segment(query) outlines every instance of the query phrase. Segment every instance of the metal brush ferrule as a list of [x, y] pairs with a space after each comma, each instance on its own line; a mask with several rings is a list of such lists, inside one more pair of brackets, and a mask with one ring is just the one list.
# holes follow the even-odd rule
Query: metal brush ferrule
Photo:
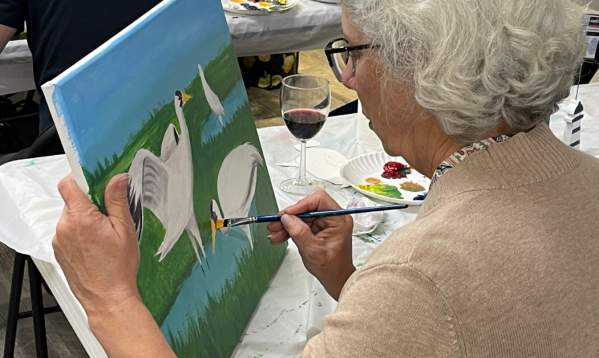
[[228, 219], [228, 227], [232, 227], [251, 224], [258, 222], [256, 217], [249, 217], [247, 218], [234, 218]]

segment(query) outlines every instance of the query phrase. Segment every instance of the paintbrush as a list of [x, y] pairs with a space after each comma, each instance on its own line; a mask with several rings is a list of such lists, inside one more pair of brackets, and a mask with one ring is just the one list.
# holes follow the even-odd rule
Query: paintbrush
[[[354, 208], [333, 210], [317, 211], [303, 213], [296, 216], [302, 220], [309, 219], [356, 214], [391, 210], [404, 209], [408, 206], [400, 203], [395, 205], [387, 205], [370, 207]], [[280, 220], [283, 214], [278, 214], [274, 215], [266, 215], [242, 218], [217, 219], [215, 223], [216, 229], [228, 228], [232, 227], [257, 223], [275, 222]]]

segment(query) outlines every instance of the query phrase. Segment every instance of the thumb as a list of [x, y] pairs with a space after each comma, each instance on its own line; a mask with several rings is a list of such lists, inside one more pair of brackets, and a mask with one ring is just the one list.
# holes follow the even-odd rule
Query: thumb
[[108, 184], [105, 191], [105, 203], [108, 216], [118, 220], [125, 224], [126, 224], [132, 221], [128, 201], [128, 183], [129, 179], [127, 174], [120, 174], [113, 177]]
[[82, 192], [72, 175], [69, 175], [61, 180], [58, 184], [58, 188], [59, 192], [62, 197], [66, 207], [72, 210], [85, 210], [93, 205], [85, 193]]
[[290, 236], [299, 247], [302, 247], [306, 244], [314, 240], [314, 236], [309, 226], [302, 220], [295, 216], [285, 214], [282, 216], [281, 221], [285, 229]]

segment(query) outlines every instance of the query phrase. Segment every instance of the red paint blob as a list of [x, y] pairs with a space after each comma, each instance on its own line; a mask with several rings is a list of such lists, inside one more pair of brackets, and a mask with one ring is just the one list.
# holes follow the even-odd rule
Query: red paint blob
[[405, 178], [411, 171], [410, 167], [401, 163], [397, 162], [389, 162], [384, 165], [384, 171], [381, 177], [388, 179], [398, 179]]

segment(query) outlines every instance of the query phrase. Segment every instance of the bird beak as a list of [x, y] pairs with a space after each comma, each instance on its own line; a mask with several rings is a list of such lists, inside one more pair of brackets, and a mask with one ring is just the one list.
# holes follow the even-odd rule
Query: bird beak
[[212, 249], [213, 255], [215, 252], [215, 245], [217, 228], [216, 227], [216, 223], [215, 221], [211, 219], [210, 221], [211, 231], [211, 237]]
[[184, 92], [182, 92], [182, 100], [183, 104], [186, 104], [192, 97]]
[[215, 252], [215, 244], [217, 232], [222, 228], [223, 222], [222, 216], [219, 209], [218, 205], [215, 200], [211, 200], [210, 205], [210, 225], [211, 231], [212, 249], [213, 255]]

